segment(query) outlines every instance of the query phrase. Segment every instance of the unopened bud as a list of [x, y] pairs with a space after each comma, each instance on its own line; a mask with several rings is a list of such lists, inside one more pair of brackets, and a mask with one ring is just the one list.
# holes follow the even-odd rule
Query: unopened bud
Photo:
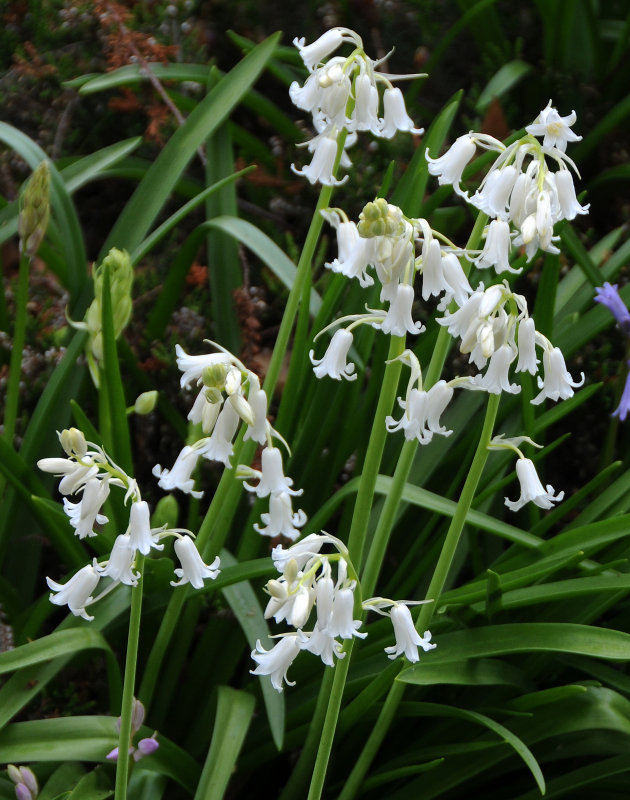
[[383, 198], [378, 198], [373, 202], [367, 203], [360, 215], [360, 220], [358, 224], [358, 230], [360, 235], [365, 238], [369, 238], [377, 236], [386, 236], [399, 235], [403, 229], [403, 224], [402, 213], [399, 208], [390, 204]]
[[87, 443], [84, 434], [75, 427], [63, 430], [59, 436], [62, 447], [68, 456], [75, 456], [80, 459], [87, 453]]
[[233, 395], [240, 390], [242, 376], [240, 370], [234, 368], [230, 368], [227, 374], [225, 384], [225, 390], [228, 395]]
[[250, 427], [254, 425], [255, 419], [253, 409], [247, 400], [241, 394], [234, 394], [229, 397], [229, 401], [236, 412], [243, 421]]
[[134, 760], [137, 761], [144, 757], [153, 754], [159, 747], [159, 742], [154, 738], [156, 734], [152, 737], [141, 739], [138, 743], [136, 752], [133, 755]]
[[286, 597], [286, 585], [282, 583], [276, 579], [271, 579], [266, 583], [265, 589], [269, 595], [278, 599], [282, 599]]
[[202, 380], [205, 386], [209, 388], [223, 389], [225, 385], [227, 374], [227, 367], [222, 363], [216, 363], [205, 367], [202, 372]]
[[50, 213], [49, 187], [50, 181], [48, 162], [43, 161], [34, 171], [28, 181], [20, 197], [19, 205], [18, 232], [20, 239], [20, 252], [32, 258], [36, 253], [47, 229]]
[[136, 414], [145, 415], [151, 413], [154, 409], [157, 403], [158, 398], [158, 394], [157, 390], [151, 390], [140, 394], [137, 398], [134, 405], [134, 409]]
[[291, 584], [295, 582], [298, 576], [299, 572], [296, 560], [292, 558], [287, 563], [284, 571], [284, 575], [288, 583]]

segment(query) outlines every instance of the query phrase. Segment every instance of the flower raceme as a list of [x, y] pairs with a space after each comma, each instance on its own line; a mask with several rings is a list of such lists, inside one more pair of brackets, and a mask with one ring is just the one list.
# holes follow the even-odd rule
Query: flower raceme
[[[96, 536], [93, 526], [107, 523], [107, 517], [100, 513], [112, 486], [125, 490], [125, 502], [130, 501], [129, 523], [126, 531], [118, 535], [108, 558], [92, 562], [79, 570], [64, 584], [57, 583], [50, 578], [46, 579], [51, 590], [50, 601], [56, 605], [67, 605], [70, 612], [89, 621], [93, 619], [85, 609], [120, 583], [136, 587], [142, 575], [136, 568], [138, 555], [147, 556], [153, 550], [163, 550], [160, 540], [170, 536], [175, 537], [175, 551], [182, 565], [175, 570], [179, 585], [189, 582], [197, 589], [202, 588], [204, 579], [215, 579], [220, 568], [218, 556], [210, 567], [204, 564], [188, 532], [179, 529], [151, 528], [148, 504], [142, 500], [137, 483], [114, 462], [101, 447], [85, 440], [83, 434], [74, 428], [60, 432], [59, 437], [68, 457], [43, 459], [38, 462], [40, 469], [61, 477], [60, 490], [63, 494], [81, 494], [81, 499], [74, 503], [64, 497], [64, 509], [79, 538]], [[102, 578], [109, 578], [109, 585], [97, 596], [93, 596]]]
[[[434, 159], [426, 154], [430, 174], [436, 176], [440, 184], [452, 185], [455, 192], [492, 219], [486, 231], [486, 243], [481, 255], [474, 260], [478, 267], [494, 267], [499, 272], [510, 270], [507, 253], [510, 244], [525, 247], [527, 259], [531, 260], [539, 248], [550, 253], [558, 253], [553, 232], [554, 225], [562, 219], [572, 220], [578, 215], [587, 214], [589, 206], [581, 206], [577, 199], [572, 174], [578, 170], [565, 152], [567, 143], [582, 139], [570, 130], [576, 119], [575, 112], [562, 118], [550, 102], [534, 123], [526, 127], [526, 135], [508, 146], [488, 135], [471, 132], [458, 138], [444, 155]], [[477, 146], [497, 152], [498, 156], [472, 197], [461, 186], [463, 171], [475, 154]], [[555, 165], [555, 170], [550, 169], [549, 162]], [[543, 137], [542, 145], [536, 137]]]
[[[267, 581], [266, 590], [270, 597], [264, 615], [267, 619], [272, 618], [278, 623], [285, 621], [296, 630], [277, 635], [278, 641], [269, 651], [258, 641], [251, 655], [257, 666], [251, 672], [257, 675], [270, 675], [273, 687], [281, 693], [284, 684], [293, 685], [287, 676], [290, 666], [303, 649], [319, 657], [325, 665], [333, 667], [336, 659], [345, 657], [343, 642], [357, 637], [364, 638], [368, 633], [361, 630], [362, 621], [354, 618], [357, 583], [346, 546], [337, 538], [325, 533], [310, 535], [286, 549], [281, 546], [276, 546], [271, 554], [281, 577]], [[395, 644], [385, 649], [391, 659], [403, 654], [412, 662], [418, 661], [418, 647], [429, 650], [436, 646], [430, 643], [431, 634], [427, 631], [421, 638], [415, 630], [406, 604], [380, 598], [373, 598], [363, 602], [362, 607], [391, 617], [394, 628]], [[304, 630], [314, 611], [316, 615], [311, 630]], [[329, 545], [337, 552], [322, 554], [322, 548]], [[336, 565], [336, 580], [332, 575]], [[391, 607], [391, 612], [383, 611], [386, 607]]]
[[[291, 166], [295, 173], [303, 175], [313, 184], [334, 185], [344, 182], [347, 177], [340, 181], [334, 175], [338, 155], [340, 135], [343, 131], [343, 147], [352, 144], [358, 132], [369, 132], [378, 137], [390, 139], [399, 131], [420, 135], [424, 129], [417, 128], [407, 113], [401, 90], [393, 86], [393, 81], [418, 77], [417, 75], [394, 76], [376, 71], [379, 64], [366, 55], [361, 38], [353, 31], [343, 28], [335, 28], [328, 31], [310, 45], [305, 45], [305, 38], [293, 40], [310, 75], [301, 87], [295, 80], [289, 88], [290, 99], [297, 107], [312, 114], [313, 122], [317, 135], [305, 145], [313, 155], [311, 163], [301, 169]], [[347, 57], [332, 55], [343, 44], [351, 45], [353, 49]], [[341, 164], [349, 167], [349, 160], [342, 149]], [[378, 116], [382, 101], [383, 118]], [[379, 90], [383, 86], [382, 100]]]

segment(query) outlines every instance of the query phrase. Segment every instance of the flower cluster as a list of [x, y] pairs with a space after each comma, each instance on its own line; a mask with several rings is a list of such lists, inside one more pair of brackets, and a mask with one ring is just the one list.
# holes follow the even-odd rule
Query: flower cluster
[[[401, 91], [392, 85], [392, 81], [418, 76], [393, 76], [375, 71], [379, 64], [365, 54], [361, 38], [353, 31], [338, 27], [328, 31], [312, 44], [306, 46], [304, 38], [293, 40], [310, 74], [303, 86], [294, 81], [289, 88], [290, 98], [297, 107], [312, 114], [317, 135], [304, 145], [313, 155], [311, 163], [300, 170], [291, 165], [295, 173], [304, 175], [312, 184], [319, 182], [325, 185], [341, 184], [334, 176], [340, 133], [344, 131], [344, 147], [354, 143], [357, 132], [369, 131], [377, 137], [392, 138], [398, 130], [420, 135], [424, 130], [417, 129], [407, 113]], [[352, 45], [353, 49], [349, 56], [328, 57], [344, 43]], [[340, 164], [346, 167], [351, 165], [347, 155], [343, 151]], [[384, 87], [382, 98], [383, 117], [378, 116], [381, 105], [379, 85]]]
[[282, 535], [293, 541], [299, 536], [299, 529], [307, 521], [303, 510], [293, 511], [291, 497], [302, 494], [302, 490], [292, 489], [293, 481], [284, 475], [281, 450], [273, 446], [273, 438], [286, 442], [267, 420], [268, 400], [257, 376], [228, 351], [211, 342], [219, 352], [200, 355], [190, 355], [176, 344], [177, 365], [182, 373], [181, 386], [186, 389], [196, 387], [199, 391], [187, 418], [190, 422], [200, 425], [205, 436], [191, 444], [183, 446], [171, 470], [158, 465], [152, 469], [160, 487], [167, 491], [178, 489], [199, 498], [204, 492], [195, 490], [192, 475], [200, 458], [219, 461], [230, 469], [234, 439], [241, 421], [247, 426], [243, 439], [251, 439], [264, 447], [261, 456], [261, 471], [240, 464], [236, 471], [237, 477], [258, 481], [255, 485], [245, 482], [245, 488], [259, 497], [269, 497], [269, 512], [262, 514], [263, 528], [256, 524], [255, 529], [262, 535], [273, 537]]
[[39, 788], [37, 780], [34, 774], [30, 768], [25, 766], [17, 767], [10, 763], [7, 767], [9, 777], [15, 787], [15, 792], [17, 800], [35, 800], [39, 795]]
[[[259, 640], [251, 656], [258, 666], [251, 673], [259, 675], [270, 675], [273, 687], [281, 693], [284, 683], [294, 685], [287, 677], [288, 669], [301, 651], [306, 650], [319, 657], [325, 665], [334, 666], [335, 660], [345, 657], [342, 641], [356, 637], [363, 638], [368, 634], [359, 630], [362, 620], [354, 619], [356, 579], [347, 549], [340, 540], [326, 533], [311, 534], [287, 549], [277, 546], [271, 551], [274, 564], [281, 578], [269, 580], [265, 588], [270, 597], [265, 612], [265, 618], [274, 618], [276, 622], [286, 621], [295, 631], [280, 635], [279, 640], [271, 650], [265, 650]], [[418, 646], [426, 651], [436, 647], [430, 643], [431, 634], [427, 631], [421, 638], [415, 630], [407, 604], [379, 598], [373, 598], [363, 603], [363, 608], [391, 616], [396, 640], [396, 644], [385, 649], [391, 659], [403, 653], [412, 662], [418, 661]], [[311, 631], [304, 631], [312, 612], [315, 608], [315, 620]], [[330, 545], [337, 551], [326, 555], [320, 552], [325, 545]], [[336, 579], [333, 579], [333, 565], [336, 565]]]
[[[202, 588], [205, 578], [216, 579], [220, 564], [218, 556], [209, 567], [203, 562], [188, 531], [177, 529], [151, 528], [149, 506], [142, 498], [136, 481], [125, 473], [98, 445], [87, 441], [79, 430], [73, 428], [62, 431], [58, 436], [67, 458], [45, 458], [38, 462], [39, 468], [60, 478], [59, 491], [63, 496], [64, 509], [77, 536], [81, 539], [97, 536], [94, 526], [106, 524], [109, 519], [101, 512], [112, 486], [125, 490], [125, 503], [130, 502], [129, 521], [126, 532], [117, 536], [108, 559], [99, 561], [95, 558], [62, 585], [47, 577], [48, 586], [53, 592], [49, 598], [54, 605], [66, 605], [73, 614], [89, 621], [93, 619], [86, 610], [87, 606], [95, 602], [119, 584], [136, 586], [141, 575], [135, 567], [138, 554], [148, 555], [152, 549], [163, 550], [160, 540], [168, 536], [175, 537], [174, 549], [182, 564], [174, 571], [179, 580], [174, 586], [190, 582], [195, 588]], [[96, 598], [93, 594], [102, 578], [110, 578], [110, 584]], [[81, 495], [77, 502], [69, 501], [68, 495]]]
[[[435, 159], [427, 156], [430, 174], [438, 177], [439, 184], [451, 184], [456, 192], [492, 219], [485, 231], [485, 246], [475, 260], [477, 267], [495, 267], [497, 272], [514, 271], [509, 265], [509, 253], [511, 245], [524, 247], [529, 261], [539, 248], [549, 253], [558, 253], [553, 232], [554, 225], [562, 219], [572, 220], [579, 214], [587, 214], [589, 206], [581, 206], [577, 199], [571, 170], [578, 171], [575, 165], [565, 152], [567, 143], [581, 139], [570, 130], [576, 119], [575, 113], [562, 118], [550, 103], [526, 129], [526, 135], [507, 146], [491, 136], [472, 132], [458, 138], [444, 155]], [[477, 146], [498, 152], [497, 158], [472, 196], [461, 188], [462, 172], [475, 154]], [[555, 171], [550, 170], [548, 161], [556, 165]], [[536, 137], [543, 137], [542, 145]]]
[[[435, 159], [426, 154], [430, 172], [491, 219], [484, 232], [485, 243], [481, 251], [459, 247], [421, 218], [407, 218], [400, 209], [381, 197], [365, 206], [356, 224], [339, 207], [321, 211], [336, 233], [339, 256], [325, 265], [329, 270], [358, 280], [363, 288], [380, 283], [380, 300], [389, 307], [338, 318], [316, 335], [315, 340], [330, 329], [336, 329], [323, 356], [316, 359], [314, 348], [309, 354], [316, 376], [352, 381], [357, 379], [355, 364], [349, 361], [355, 328], [366, 324], [394, 337], [420, 334], [426, 329], [415, 313], [420, 294], [424, 301], [437, 297], [438, 323], [459, 341], [459, 349], [479, 372], [423, 386], [421, 365], [409, 349], [398, 358], [412, 370], [405, 395], [397, 399], [403, 416], [385, 418], [388, 432], [403, 431], [406, 439], [428, 444], [435, 435], [448, 436], [452, 433], [439, 422], [457, 387], [496, 394], [521, 392], [511, 373], [528, 372], [537, 379], [539, 393], [530, 401], [537, 406], [546, 400], [569, 399], [585, 379], [575, 380], [566, 368], [563, 353], [537, 330], [524, 297], [512, 291], [509, 282], [471, 287], [467, 276], [473, 262], [479, 269], [492, 268], [496, 274], [521, 272], [509, 264], [513, 247], [522, 246], [530, 260], [538, 249], [557, 253], [553, 231], [556, 222], [587, 213], [589, 207], [578, 204], [571, 171], [577, 169], [565, 152], [567, 143], [580, 138], [570, 130], [576, 114], [562, 118], [550, 104], [526, 130], [526, 134], [507, 147], [489, 135], [470, 133], [457, 139], [447, 153]], [[461, 187], [462, 173], [479, 146], [499, 154], [472, 197]], [[546, 494], [539, 481], [535, 487], [523, 455], [517, 473], [525, 485], [522, 503]], [[620, 322], [630, 330], [630, 314], [608, 288], [597, 299], [608, 306]], [[521, 504], [507, 503], [515, 511]]]
[[[485, 374], [479, 374], [460, 384], [465, 388], [483, 390], [494, 394], [520, 392], [520, 386], [510, 383], [509, 372], [511, 365], [516, 361], [515, 371], [537, 375], [540, 393], [530, 401], [536, 405], [548, 398], [553, 400], [566, 399], [573, 395], [573, 389], [584, 384], [584, 374], [578, 382], [573, 380], [566, 367], [562, 352], [551, 344], [547, 338], [536, 330], [534, 321], [528, 314], [527, 305], [524, 297], [511, 291], [509, 284], [505, 283], [484, 289], [483, 284], [456, 310], [437, 320], [439, 324], [446, 326], [450, 334], [461, 339], [460, 352], [468, 354], [471, 362], [479, 369], [487, 368]], [[543, 376], [538, 375], [539, 361], [536, 357], [536, 346], [542, 348]]]
[[[156, 737], [158, 732], [154, 732], [151, 737], [141, 738], [135, 747], [132, 743], [134, 736], [140, 729], [144, 721], [145, 713], [145, 708], [141, 701], [134, 698], [133, 702], [131, 718], [131, 740], [129, 744], [128, 755], [131, 755], [136, 762], [153, 753], [160, 747]], [[106, 755], [106, 759], [110, 761], [117, 761], [119, 756], [119, 747], [117, 746]], [[120, 735], [121, 721], [121, 717], [118, 717], [116, 724], [116, 730]]]

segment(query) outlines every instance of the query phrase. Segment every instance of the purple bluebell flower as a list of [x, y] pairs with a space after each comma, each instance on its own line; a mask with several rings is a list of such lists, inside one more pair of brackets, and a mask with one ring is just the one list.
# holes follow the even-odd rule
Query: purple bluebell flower
[[607, 308], [615, 318], [623, 332], [630, 337], [630, 312], [619, 295], [618, 290], [618, 285], [612, 285], [606, 281], [603, 286], [595, 289], [596, 295], [595, 302], [599, 302]]
[[[629, 371], [625, 384], [621, 399], [618, 408], [613, 412], [612, 416], [619, 418], [621, 422], [624, 422], [630, 410], [630, 373]], [[630, 367], [630, 360], [627, 365]]]

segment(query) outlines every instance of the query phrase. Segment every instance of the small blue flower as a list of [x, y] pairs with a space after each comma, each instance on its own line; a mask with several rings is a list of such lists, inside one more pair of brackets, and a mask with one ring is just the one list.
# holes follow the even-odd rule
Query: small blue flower
[[615, 318], [623, 332], [630, 337], [630, 313], [618, 292], [618, 285], [612, 285], [606, 281], [603, 286], [595, 289], [596, 293], [595, 302], [599, 302], [607, 308]]

